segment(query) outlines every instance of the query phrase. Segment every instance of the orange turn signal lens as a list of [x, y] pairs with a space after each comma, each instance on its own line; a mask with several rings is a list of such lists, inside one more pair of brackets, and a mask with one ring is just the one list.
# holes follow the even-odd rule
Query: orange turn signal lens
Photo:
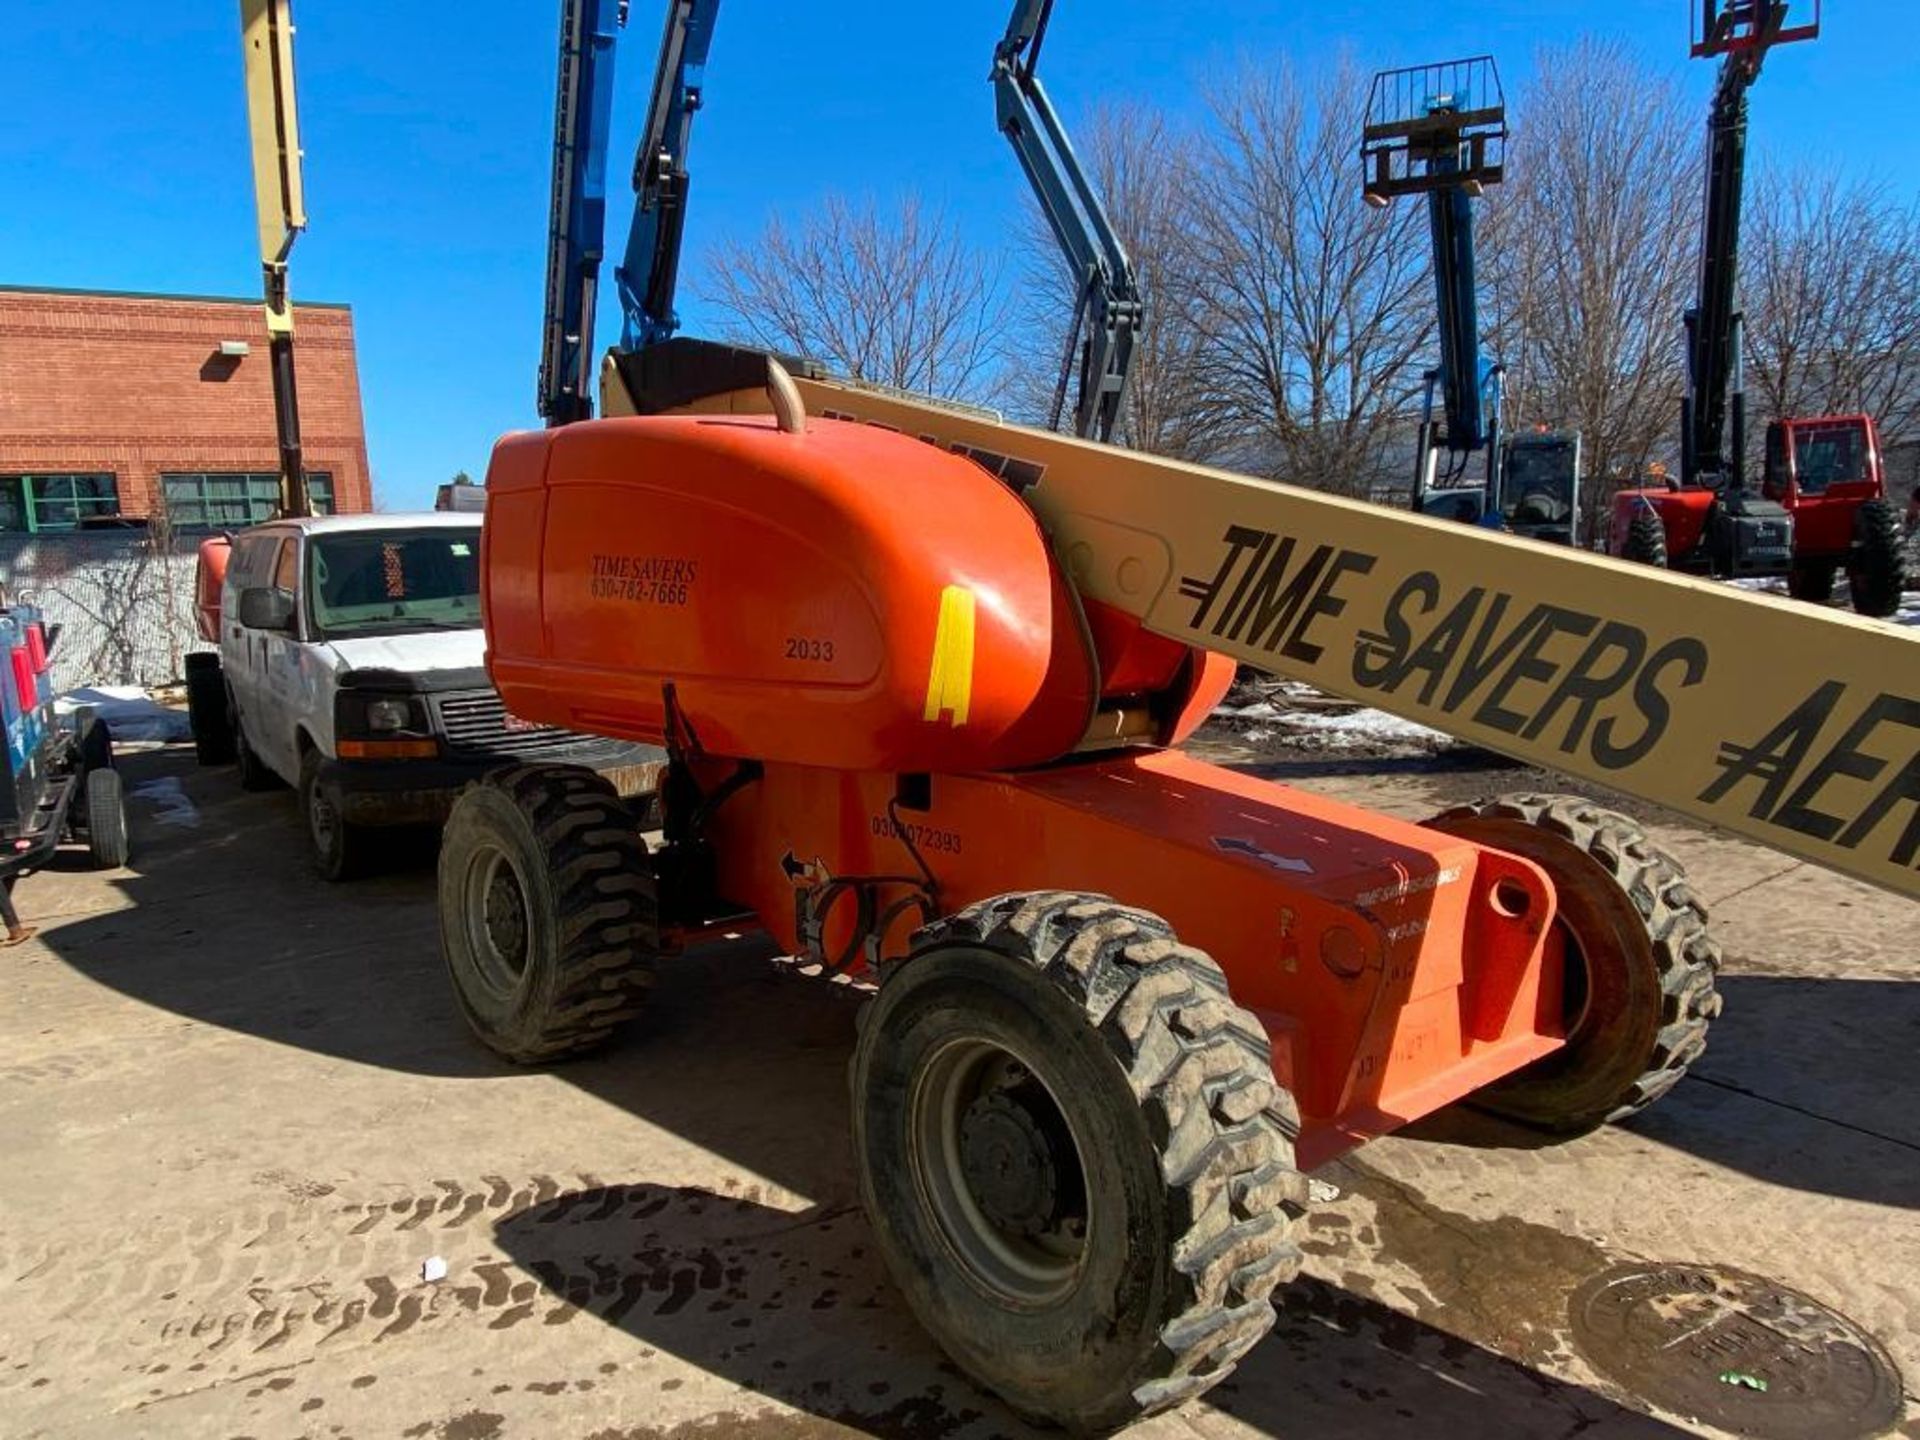
[[340, 759], [372, 759], [435, 758], [438, 754], [438, 743], [430, 739], [386, 740], [355, 740], [343, 739], [336, 744]]

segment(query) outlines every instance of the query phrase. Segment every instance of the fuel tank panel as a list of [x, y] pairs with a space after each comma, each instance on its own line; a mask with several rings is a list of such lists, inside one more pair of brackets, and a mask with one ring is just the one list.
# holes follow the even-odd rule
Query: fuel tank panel
[[1070, 750], [1088, 726], [1098, 686], [1084, 621], [1032, 514], [1009, 489], [973, 462], [873, 426], [817, 419], [790, 433], [766, 417], [664, 416], [598, 420], [501, 440], [490, 468], [483, 550], [490, 671], [510, 711], [531, 721], [656, 742], [675, 736], [709, 754], [894, 771], [1001, 769], [1043, 763]]

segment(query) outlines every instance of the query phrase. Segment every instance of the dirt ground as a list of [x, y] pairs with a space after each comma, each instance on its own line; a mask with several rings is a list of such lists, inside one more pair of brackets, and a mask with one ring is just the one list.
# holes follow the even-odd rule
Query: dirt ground
[[[128, 758], [136, 862], [120, 873], [46, 872], [16, 892], [40, 938], [0, 956], [9, 994], [0, 1026], [0, 1424], [5, 1435], [638, 1439], [703, 1435], [967, 1437], [1029, 1433], [949, 1367], [896, 1300], [871, 1249], [850, 1173], [844, 1083], [857, 995], [795, 974], [749, 943], [673, 963], [649, 1019], [613, 1053], [548, 1074], [511, 1070], [468, 1038], [439, 967], [429, 846], [393, 874], [341, 888], [308, 877], [288, 795], [255, 796], [175, 748]], [[1642, 1119], [1554, 1148], [1486, 1121], [1446, 1116], [1331, 1167], [1308, 1233], [1309, 1276], [1287, 1295], [1277, 1329], [1208, 1400], [1136, 1428], [1143, 1436], [1660, 1436], [1696, 1430], [1601, 1375], [1568, 1325], [1570, 1296], [1609, 1266], [1640, 1259], [1734, 1266], [1813, 1295], [1877, 1336], [1911, 1388], [1920, 1387], [1920, 907], [1739, 842], [1652, 816], [1657, 838], [1687, 858], [1727, 951], [1726, 1012], [1694, 1077]], [[1451, 752], [1386, 758], [1255, 745], [1220, 734], [1211, 751], [1280, 779], [1415, 817], [1467, 796], [1540, 786], [1544, 778]], [[1782, 1435], [1859, 1433], [1807, 1427], [1782, 1385], [1770, 1420]], [[1920, 1437], [1920, 1407], [1907, 1395], [1899, 1433]], [[420, 1266], [437, 1256], [447, 1278], [424, 1284]]]

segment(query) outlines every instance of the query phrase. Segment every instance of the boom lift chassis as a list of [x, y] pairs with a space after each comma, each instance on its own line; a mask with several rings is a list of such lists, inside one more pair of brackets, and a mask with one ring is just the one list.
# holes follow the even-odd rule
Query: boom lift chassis
[[[1410, 824], [1202, 764], [1178, 751], [1244, 661], [1716, 823], [1909, 895], [1920, 893], [1920, 642], [1887, 626], [1368, 505], [1003, 423], [984, 412], [850, 386], [753, 352], [657, 336], [602, 365], [601, 420], [506, 438], [492, 460], [483, 566], [491, 674], [511, 711], [528, 719], [668, 746], [659, 843], [609, 787], [577, 769], [519, 766], [467, 792], [447, 825], [439, 872], [443, 951], [460, 1005], [483, 1041], [518, 1062], [559, 1059], [603, 1045], [641, 1008], [655, 958], [755, 923], [786, 950], [873, 985], [852, 1064], [854, 1157], [875, 1240], [916, 1315], [964, 1368], [1023, 1412], [1089, 1431], [1174, 1405], [1220, 1380], [1273, 1323], [1272, 1290], [1295, 1271], [1305, 1168], [1462, 1099], [1562, 1135], [1638, 1111], [1678, 1083], [1718, 1013], [1717, 950], [1677, 862], [1625, 817], [1578, 797], [1510, 796]], [[1081, 396], [1089, 417], [1118, 395], [1092, 369]]]

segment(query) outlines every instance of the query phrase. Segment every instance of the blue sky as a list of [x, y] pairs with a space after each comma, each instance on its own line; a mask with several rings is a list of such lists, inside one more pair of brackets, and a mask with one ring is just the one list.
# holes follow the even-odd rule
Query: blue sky
[[[354, 305], [375, 491], [388, 508], [418, 507], [457, 469], [481, 473], [496, 435], [534, 422], [558, 0], [466, 0], [460, 6], [297, 0], [299, 84], [311, 229], [294, 254], [294, 294]], [[0, 282], [254, 295], [257, 279], [236, 0], [116, 7], [111, 20], [86, 19], [81, 7], [6, 0], [0, 66], [8, 119], [0, 126]], [[830, 188], [886, 197], [911, 188], [942, 205], [984, 246], [1011, 242], [1025, 183], [993, 124], [986, 70], [1009, 0], [726, 0], [708, 74], [708, 105], [697, 123], [682, 313], [697, 334], [703, 315], [690, 293], [714, 238], [751, 233], [775, 210], [796, 215]], [[1205, 106], [1209, 74], [1286, 55], [1307, 68], [1348, 49], [1366, 69], [1493, 52], [1511, 89], [1526, 78], [1536, 46], [1612, 23], [1704, 111], [1713, 67], [1685, 59], [1688, 0], [1614, 0], [1608, 6], [1517, 0], [1453, 6], [1286, 0], [1059, 0], [1043, 72], [1066, 114], [1102, 98], [1139, 97], [1183, 113]], [[1753, 97], [1756, 154], [1840, 167], [1914, 193], [1910, 148], [1901, 143], [1917, 70], [1893, 0], [1829, 5], [1819, 41], [1778, 52]], [[610, 250], [625, 238], [625, 181], [661, 26], [659, 0], [637, 0], [620, 49]], [[617, 319], [603, 313], [600, 339], [617, 336]]]

